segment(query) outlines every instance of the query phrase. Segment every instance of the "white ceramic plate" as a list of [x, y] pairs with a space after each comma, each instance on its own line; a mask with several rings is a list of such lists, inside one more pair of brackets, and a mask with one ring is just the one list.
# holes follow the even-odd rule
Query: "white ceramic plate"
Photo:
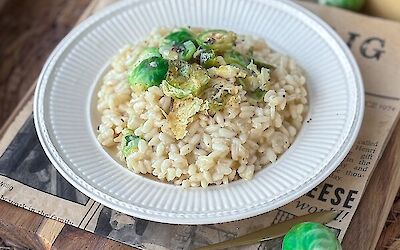
[[[254, 216], [282, 206], [304, 194], [321, 182], [338, 166], [348, 152], [356, 137], [362, 120], [364, 100], [362, 82], [356, 63], [346, 46], [330, 27], [310, 12], [289, 1], [272, 0], [146, 0], [120, 2], [93, 16], [74, 29], [56, 48], [43, 68], [35, 94], [34, 107], [35, 124], [40, 141], [49, 158], [61, 174], [83, 193], [109, 207], [140, 218], [169, 223], [200, 224], [225, 222]], [[182, 189], [173, 185], [157, 182], [130, 172], [110, 157], [97, 141], [91, 118], [91, 100], [98, 78], [109, 61], [123, 45], [141, 40], [155, 27], [185, 25], [228, 29], [243, 34], [249, 34], [264, 38], [273, 48], [294, 58], [307, 71], [310, 107], [311, 122], [305, 123], [294, 144], [272, 165], [257, 173], [251, 181], [239, 180], [226, 185], [203, 188]]]

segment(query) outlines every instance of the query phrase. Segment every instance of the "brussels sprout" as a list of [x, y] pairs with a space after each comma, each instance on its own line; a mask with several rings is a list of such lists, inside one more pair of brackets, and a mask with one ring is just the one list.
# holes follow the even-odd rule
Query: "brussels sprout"
[[338, 7], [347, 9], [355, 11], [359, 11], [363, 6], [365, 2], [365, 0], [318, 0], [319, 3]]
[[122, 146], [122, 152], [124, 157], [127, 157], [132, 153], [138, 150], [138, 144], [141, 139], [141, 138], [135, 135], [133, 131], [128, 129], [124, 129], [122, 133], [123, 133]]
[[210, 79], [208, 75], [206, 70], [199, 65], [197, 64], [192, 64], [190, 69], [190, 73], [189, 80], [187, 84], [191, 90], [191, 91], [194, 96], [198, 96], [204, 89], [208, 83]]
[[139, 63], [146, 59], [154, 57], [161, 57], [161, 55], [158, 50], [158, 48], [152, 47], [148, 47], [150, 48], [145, 48], [142, 52], [138, 57], [136, 62]]
[[187, 41], [191, 41], [194, 43], [196, 43], [195, 37], [194, 37], [193, 33], [188, 30], [189, 29], [181, 29], [181, 30], [174, 32], [168, 34], [164, 39], [165, 42], [167, 43], [178, 44], [182, 44]]
[[199, 59], [201, 66], [206, 67], [204, 68], [216, 67], [220, 66], [219, 62], [217, 61], [216, 56], [213, 50], [205, 51], [207, 50], [202, 50], [200, 53]]
[[334, 233], [330, 229], [323, 225], [319, 223], [310, 222], [306, 222], [294, 226], [290, 230], [284, 237], [282, 246], [282, 250], [294, 250], [292, 249], [301, 250], [317, 250], [321, 249], [328, 250], [342, 250], [341, 246]]
[[164, 39], [163, 43], [160, 47], [160, 52], [163, 56], [165, 58], [169, 60], [174, 60], [179, 59], [187, 61], [191, 59], [197, 48], [196, 47], [197, 43], [193, 35], [189, 30], [185, 29], [181, 29], [180, 31], [173, 32], [167, 35]]
[[253, 61], [256, 66], [257, 64], [257, 67], [262, 68], [266, 68], [272, 70], [276, 69], [275, 68], [274, 66], [258, 60], [255, 60]]
[[203, 69], [200, 65], [196, 64], [189, 65], [188, 63], [180, 61], [171, 63], [169, 70], [169, 74], [166, 81], [162, 85], [163, 90], [165, 94], [176, 98], [181, 99], [187, 97], [191, 95], [198, 96], [205, 87], [210, 79], [205, 69]]
[[141, 86], [146, 89], [152, 86], [159, 86], [162, 81], [166, 78], [168, 70], [168, 65], [169, 67], [168, 61], [160, 57], [152, 57], [146, 59], [141, 62], [129, 73], [128, 77], [128, 81], [131, 86]]
[[179, 52], [183, 49], [177, 47], [170, 43], [166, 43], [159, 46], [159, 52], [164, 59], [172, 61], [174, 60], [178, 60], [179, 56]]
[[246, 68], [249, 63], [250, 63], [250, 59], [237, 51], [233, 50], [228, 50], [230, 51], [225, 52], [223, 56], [226, 63], [232, 65], [237, 66], [241, 68]]
[[232, 48], [233, 47], [237, 37], [235, 33], [229, 31], [221, 30], [208, 30], [203, 32], [197, 37], [197, 41], [200, 46], [206, 49], [211, 49], [218, 53], [226, 51]]
[[192, 41], [191, 42], [190, 40], [183, 43], [184, 50], [183, 51], [179, 53], [181, 59], [187, 61], [191, 59], [193, 55], [196, 51], [197, 49], [195, 45]]

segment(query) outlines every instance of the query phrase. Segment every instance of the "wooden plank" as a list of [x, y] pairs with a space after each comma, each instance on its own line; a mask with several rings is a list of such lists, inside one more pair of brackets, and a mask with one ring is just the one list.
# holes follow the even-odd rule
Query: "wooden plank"
[[28, 211], [22, 208], [16, 207], [6, 202], [2, 201], [0, 203], [0, 209], [1, 213], [0, 220], [0, 238], [2, 238], [12, 242], [16, 245], [27, 247], [33, 249], [43, 249], [42, 241], [40, 239], [35, 233], [40, 226], [44, 218], [41, 216]]
[[45, 61], [52, 50], [73, 26], [81, 15], [83, 11], [90, 2], [90, 0], [71, 1], [67, 0], [35, 0], [34, 3], [30, 0], [8, 1], [2, 0], [0, 12], [0, 56], [1, 60], [0, 75], [0, 128], [10, 115], [18, 103], [38, 76]]
[[68, 225], [64, 227], [64, 228], [54, 244], [53, 249], [67, 250], [84, 249], [109, 250], [115, 249], [130, 250], [137, 249], [105, 238], [88, 232], [83, 230], [78, 229]]
[[386, 148], [383, 155], [374, 172], [352, 221], [343, 241], [343, 249], [376, 249], [384, 249], [382, 245], [376, 246], [386, 220], [400, 184], [400, 123], [398, 123]]
[[36, 234], [41, 241], [42, 244], [45, 249], [50, 249], [58, 236], [62, 230], [64, 228], [65, 224], [61, 222], [55, 220], [44, 218], [39, 228], [37, 229]]

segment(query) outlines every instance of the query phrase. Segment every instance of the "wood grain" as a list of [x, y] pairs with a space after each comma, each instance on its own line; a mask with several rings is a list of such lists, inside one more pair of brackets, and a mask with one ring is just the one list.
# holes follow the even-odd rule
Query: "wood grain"
[[[384, 239], [379, 242], [380, 244], [376, 245], [397, 192], [400, 181], [400, 123], [398, 123], [395, 128], [386, 148], [373, 174], [364, 194], [362, 199], [349, 227], [342, 244], [344, 249], [383, 249], [387, 243]], [[398, 187], [393, 189], [393, 185]], [[400, 232], [400, 222], [398, 225]]]
[[0, 11], [0, 57], [1, 61], [0, 74], [0, 128], [21, 99], [38, 76], [45, 61], [52, 50], [74, 25], [79, 17], [91, 1], [87, 0], [72, 1], [66, 0], [37, 0], [33, 1], [29, 0], [11, 0], [3, 1]]
[[53, 245], [53, 249], [67, 250], [86, 249], [102, 250], [115, 249], [129, 250], [136, 249], [125, 245], [105, 238], [88, 232], [83, 230], [78, 229], [71, 226], [66, 226], [61, 232], [56, 241]]
[[43, 249], [43, 243], [41, 239], [35, 233], [38, 229], [43, 221], [44, 217], [40, 216], [21, 208], [16, 207], [6, 202], [2, 201], [0, 203], [1, 218], [0, 221], [0, 238], [3, 238], [11, 242], [15, 245], [19, 245], [25, 247], [33, 249]]
[[[14, 49], [18, 51], [33, 45], [32, 55], [40, 62], [23, 58], [18, 54], [13, 54], [9, 64], [0, 68], [0, 128], [3, 121], [5, 126], [0, 131], [0, 137], [5, 131], [18, 130], [7, 126], [18, 121], [18, 117], [23, 120], [31, 111], [20, 113], [31, 100], [34, 88], [35, 80], [39, 74], [42, 66], [49, 53], [74, 25], [113, 1], [89, 0], [79, 1], [39, 0], [37, 8], [30, 9], [27, 17], [17, 24], [17, 29], [25, 25], [37, 30], [21, 38], [21, 34], [12, 34], [16, 37], [7, 37], [7, 41], [11, 42], [15, 41]], [[31, 212], [11, 205], [4, 201], [0, 201], [0, 211], [2, 211], [0, 219], [0, 238], [6, 239], [8, 244], [35, 249], [136, 249], [90, 233]], [[16, 8], [22, 8], [30, 1], [11, 2], [6, 0], [0, 10], [0, 27], [9, 21], [2, 20], [10, 17], [6, 16], [17, 12]], [[37, 43], [43, 43], [40, 34], [47, 36], [51, 35], [55, 31], [58, 36], [44, 42], [41, 46], [35, 47]], [[4, 40], [0, 40], [0, 56], [7, 55], [8, 51]], [[19, 71], [13, 68], [22, 67], [20, 63], [24, 64], [26, 72], [22, 77], [14, 77]], [[24, 22], [33, 17], [39, 25], [28, 25]], [[14, 86], [20, 86], [26, 92], [15, 92]], [[48, 14], [41, 23], [41, 14]], [[63, 22], [62, 26], [50, 23]], [[10, 119], [4, 120], [11, 112]], [[23, 15], [28, 13], [21, 11], [19, 15]], [[15, 78], [20, 81], [8, 81]], [[25, 79], [32, 76], [32, 79]], [[4, 30], [0, 30], [1, 35]], [[1, 15], [6, 12], [5, 16]]]

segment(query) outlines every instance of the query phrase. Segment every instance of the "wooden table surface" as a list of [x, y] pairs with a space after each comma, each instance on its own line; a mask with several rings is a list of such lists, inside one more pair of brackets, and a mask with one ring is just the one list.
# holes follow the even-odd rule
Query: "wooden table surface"
[[[52, 50], [74, 25], [82, 14], [98, 7], [100, 1], [92, 0], [34, 0], [0, 0], [0, 57], [1, 61], [0, 68], [0, 128], [4, 125], [8, 117], [12, 115], [13, 111], [37, 78], [47, 57]], [[6, 244], [16, 245], [34, 248], [45, 245], [51, 246], [55, 249], [81, 249], [85, 247], [92, 249], [132, 249], [132, 248], [62, 223], [56, 222], [20, 208], [15, 207], [5, 202], [0, 201], [0, 231], [0, 235], [7, 235]], [[384, 183], [389, 177], [379, 173], [373, 176], [365, 194], [366, 198], [362, 200], [360, 207], [371, 206], [378, 206], [381, 213], [371, 213], [369, 209], [358, 209], [350, 227], [349, 232], [358, 224], [363, 223], [363, 218], [367, 216], [377, 218], [390, 208], [383, 205], [386, 197], [379, 197], [374, 190], [385, 189]], [[376, 249], [400, 249], [399, 239], [400, 233], [400, 205], [400, 197], [396, 197], [385, 226], [378, 243]], [[390, 166], [397, 167], [393, 162], [399, 161], [400, 137], [400, 124], [395, 130], [381, 161], [389, 162]], [[364, 240], [368, 232], [358, 232], [358, 239], [344, 239], [344, 249], [354, 249], [351, 241]], [[41, 242], [40, 234], [54, 234], [54, 239], [48, 238], [53, 242]], [[366, 231], [381, 230], [382, 225], [376, 225], [376, 228], [366, 228]], [[362, 204], [371, 200], [377, 200], [376, 204]], [[13, 216], [7, 216], [7, 212], [12, 211]]]

